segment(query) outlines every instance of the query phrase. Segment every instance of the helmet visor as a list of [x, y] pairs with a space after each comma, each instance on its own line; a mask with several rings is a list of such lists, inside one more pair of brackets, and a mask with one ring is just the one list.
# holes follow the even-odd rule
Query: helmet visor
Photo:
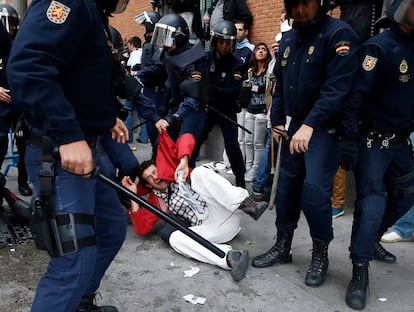
[[142, 24], [146, 22], [153, 24], [151, 23], [153, 23], [147, 11], [145, 11], [134, 17], [134, 21], [138, 24]]
[[176, 32], [176, 28], [168, 25], [157, 23], [155, 26], [154, 32], [152, 38], [151, 43], [157, 45], [161, 47], [171, 47], [174, 45]]

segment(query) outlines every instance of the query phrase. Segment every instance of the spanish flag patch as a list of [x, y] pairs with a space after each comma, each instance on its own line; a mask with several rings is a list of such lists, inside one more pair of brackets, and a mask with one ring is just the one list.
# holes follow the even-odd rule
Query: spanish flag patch
[[202, 77], [202, 76], [201, 72], [197, 71], [195, 71], [191, 73], [192, 80], [193, 79], [197, 81], [200, 81]]
[[335, 50], [337, 55], [341, 56], [345, 56], [349, 54], [350, 48], [350, 43], [347, 41], [339, 41], [335, 46]]
[[57, 1], [52, 1], [49, 6], [46, 13], [47, 17], [52, 23], [59, 24], [63, 24], [66, 20], [71, 10], [69, 7]]

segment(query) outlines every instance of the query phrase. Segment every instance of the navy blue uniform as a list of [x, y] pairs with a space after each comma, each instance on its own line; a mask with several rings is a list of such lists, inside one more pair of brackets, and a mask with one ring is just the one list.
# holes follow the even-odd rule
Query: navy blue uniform
[[[95, 163], [106, 175], [114, 177], [116, 172], [99, 142], [98, 135], [107, 131], [115, 125], [116, 117], [115, 107], [111, 93], [112, 67], [113, 59], [101, 14], [94, 0], [65, 0], [59, 1], [33, 0], [14, 42], [9, 62], [8, 75], [15, 106], [25, 112], [32, 129], [50, 137], [57, 146], [92, 138], [91, 148]], [[76, 224], [76, 235], [78, 239], [96, 236], [99, 245], [90, 245], [70, 254], [51, 258], [46, 272], [39, 282], [31, 311], [74, 311], [78, 305], [82, 296], [94, 296], [102, 277], [121, 246], [125, 237], [126, 227], [125, 216], [115, 191], [96, 179], [86, 179], [63, 170], [59, 162], [55, 166], [55, 211], [59, 213], [85, 214], [95, 216], [96, 224]], [[40, 190], [39, 180], [40, 150], [30, 144], [26, 156], [28, 172], [37, 192]]]
[[244, 186], [244, 175], [246, 170], [241, 150], [238, 141], [238, 132], [236, 112], [237, 112], [237, 99], [241, 89], [242, 81], [243, 65], [240, 60], [236, 58], [233, 54], [223, 55], [217, 59], [214, 48], [208, 52], [208, 60], [210, 68], [209, 85], [209, 106], [225, 115], [235, 122], [233, 123], [221, 116], [213, 110], [209, 109], [207, 122], [202, 136], [197, 144], [198, 148], [206, 141], [208, 136], [215, 124], [219, 125], [223, 134], [225, 149], [234, 174], [237, 182], [243, 183], [238, 186]]
[[354, 99], [356, 106], [361, 108], [361, 132], [363, 139], [360, 144], [358, 165], [356, 170], [357, 198], [355, 205], [353, 229], [351, 243], [351, 259], [369, 261], [373, 258], [373, 243], [379, 240], [383, 233], [399, 219], [412, 205], [414, 201], [414, 193], [411, 189], [414, 184], [414, 170], [412, 153], [408, 141], [409, 134], [413, 131], [414, 109], [414, 44], [412, 38], [406, 35], [399, 27], [395, 26], [388, 30], [368, 40], [361, 48], [361, 57]]
[[356, 52], [358, 47], [358, 37], [346, 23], [328, 16], [322, 16], [314, 24], [303, 29], [293, 29], [285, 33], [281, 41], [275, 67], [276, 87], [271, 112], [272, 127], [285, 125], [286, 115], [293, 117], [287, 132], [291, 138], [304, 123], [314, 129], [306, 152], [290, 154], [287, 142], [283, 141], [281, 169], [276, 199], [276, 208], [277, 212], [276, 225], [278, 232], [293, 235], [302, 208], [309, 224], [311, 235], [314, 241], [329, 243], [333, 238], [332, 223], [331, 200], [333, 178], [338, 168], [337, 153], [337, 140], [332, 133], [336, 125], [336, 117], [344, 106], [345, 100], [351, 88], [357, 66]]

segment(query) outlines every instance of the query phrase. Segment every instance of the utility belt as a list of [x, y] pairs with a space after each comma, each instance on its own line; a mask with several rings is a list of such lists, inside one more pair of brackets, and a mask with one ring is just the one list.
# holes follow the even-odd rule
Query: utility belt
[[[55, 146], [50, 138], [35, 133], [31, 133], [30, 138], [31, 143], [41, 148], [42, 152], [41, 161], [41, 169], [39, 174], [40, 188], [40, 193], [32, 199], [31, 205], [22, 213], [24, 217], [29, 218], [31, 231], [35, 236], [35, 243], [37, 248], [41, 250], [46, 250], [50, 256], [65, 256], [76, 252], [82, 248], [96, 245], [96, 239], [95, 235], [82, 238], [77, 238], [76, 227], [77, 224], [95, 225], [95, 219], [94, 215], [83, 214], [79, 213], [62, 212], [56, 213], [55, 208], [54, 183], [55, 171], [55, 163], [57, 158]], [[100, 135], [96, 133], [91, 134], [86, 134], [85, 138], [90, 147], [94, 148], [99, 142]]]
[[373, 142], [378, 142], [381, 144], [380, 149], [384, 148], [388, 149], [390, 145], [395, 144], [399, 144], [404, 143], [408, 141], [408, 136], [398, 134], [389, 132], [373, 131], [363, 131], [362, 136], [366, 141], [367, 148], [371, 148]]

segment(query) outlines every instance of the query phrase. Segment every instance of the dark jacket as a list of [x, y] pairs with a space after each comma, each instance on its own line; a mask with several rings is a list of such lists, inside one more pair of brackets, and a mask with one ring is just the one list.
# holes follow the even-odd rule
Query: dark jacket
[[[251, 28], [253, 20], [252, 14], [245, 0], [224, 0], [223, 13], [224, 20], [234, 21], [235, 20], [240, 20], [244, 22], [247, 29]], [[215, 0], [212, 5], [208, 10], [209, 16], [213, 12], [218, 0]]]

